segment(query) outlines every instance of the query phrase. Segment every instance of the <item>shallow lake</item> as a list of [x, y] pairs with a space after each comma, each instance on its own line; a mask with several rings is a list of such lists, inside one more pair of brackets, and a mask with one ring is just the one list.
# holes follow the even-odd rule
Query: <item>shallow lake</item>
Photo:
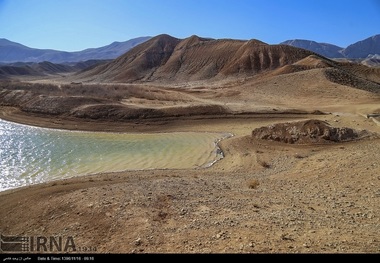
[[112, 172], [128, 170], [159, 169], [185, 169], [210, 166], [216, 161], [222, 158], [222, 154], [217, 145], [218, 141], [230, 135], [226, 133], [210, 133], [186, 132], [137, 134], [131, 133], [115, 133], [71, 131], [50, 129], [36, 127], [18, 124], [6, 121], [0, 119], [0, 191], [32, 184], [77, 176], [106, 172]]

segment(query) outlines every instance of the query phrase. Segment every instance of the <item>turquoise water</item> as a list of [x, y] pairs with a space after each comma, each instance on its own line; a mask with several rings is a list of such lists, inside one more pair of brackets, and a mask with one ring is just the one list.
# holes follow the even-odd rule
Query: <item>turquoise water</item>
[[218, 141], [228, 136], [228, 134], [218, 133], [205, 133], [187, 132], [140, 134], [120, 133], [82, 132], [50, 129], [28, 126], [0, 120], [0, 191], [32, 184], [77, 176], [106, 172], [112, 172], [128, 170], [157, 169], [185, 169], [209, 166], [223, 156], [217, 146]]

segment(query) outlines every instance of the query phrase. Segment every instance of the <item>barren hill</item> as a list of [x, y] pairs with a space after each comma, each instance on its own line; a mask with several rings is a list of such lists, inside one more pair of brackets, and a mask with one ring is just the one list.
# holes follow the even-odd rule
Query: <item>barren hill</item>
[[77, 72], [83, 70], [87, 68], [92, 68], [97, 65], [102, 64], [107, 62], [107, 60], [89, 60], [75, 63], [57, 64], [46, 61], [37, 63], [33, 62], [19, 62], [0, 65], [0, 79], [16, 79], [19, 77], [45, 77], [50, 75], [53, 76], [59, 76], [60, 73], [70, 73]]
[[192, 36], [183, 40], [172, 37], [168, 35], [159, 35], [140, 45], [127, 52], [126, 54], [107, 64], [103, 65], [79, 75], [77, 77], [97, 81], [114, 81], [118, 82], [151, 81], [163, 80], [182, 81], [212, 79], [220, 79], [232, 76], [246, 77], [262, 72], [275, 69], [298, 61], [315, 53], [305, 50], [285, 45], [269, 45], [257, 40], [241, 41], [243, 40], [221, 39], [217, 40], [201, 38], [197, 36]]
[[195, 35], [181, 40], [168, 35], [159, 35], [132, 49], [118, 58], [110, 62], [77, 74], [74, 80], [93, 82], [120, 82], [124, 83], [141, 82], [148, 82], [181, 83], [198, 81], [239, 80], [263, 75], [267, 77], [319, 68], [329, 81], [361, 89], [369, 90], [373, 92], [379, 92], [380, 74], [380, 69], [368, 67], [360, 64], [348, 62], [337, 62], [319, 55], [311, 51], [287, 45], [269, 45], [261, 41], [253, 39], [248, 41], [229, 39], [213, 39], [201, 38]]
[[[268, 113], [300, 112], [312, 112], [317, 109], [323, 111], [330, 110], [333, 105], [351, 105], [355, 103], [367, 104], [378, 101], [380, 93], [380, 68], [371, 68], [360, 64], [334, 61], [307, 50], [285, 45], [269, 45], [258, 40], [209, 39], [192, 36], [183, 40], [167, 35], [159, 35], [139, 45], [116, 59], [72, 75], [58, 76], [51, 76], [43, 81], [44, 85], [37, 80], [32, 80], [33, 85], [10, 82], [0, 90], [0, 106], [17, 107], [24, 112], [40, 114], [57, 114], [65, 117], [98, 120], [129, 121], [139, 119], [164, 119], [176, 117], [200, 116], [204, 117], [246, 114], [254, 114], [264, 111]], [[371, 109], [364, 109], [363, 114], [373, 113]], [[52, 65], [42, 65], [51, 71]]]

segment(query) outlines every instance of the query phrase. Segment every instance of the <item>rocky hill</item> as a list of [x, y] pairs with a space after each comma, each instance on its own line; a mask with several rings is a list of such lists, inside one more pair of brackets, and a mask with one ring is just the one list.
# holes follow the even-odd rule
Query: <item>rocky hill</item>
[[207, 39], [194, 36], [184, 39], [178, 39], [168, 35], [159, 35], [140, 45], [132, 49], [122, 56], [111, 62], [97, 67], [77, 76], [88, 80], [103, 81], [131, 82], [136, 81], [157, 81], [161, 80], [170, 81], [194, 81], [208, 79], [223, 79], [227, 77], [235, 76], [244, 77], [251, 76], [264, 71], [273, 70], [286, 65], [294, 63], [311, 55], [317, 55], [312, 52], [286, 45], [269, 45], [258, 40], [251, 40], [247, 41], [228, 39]]

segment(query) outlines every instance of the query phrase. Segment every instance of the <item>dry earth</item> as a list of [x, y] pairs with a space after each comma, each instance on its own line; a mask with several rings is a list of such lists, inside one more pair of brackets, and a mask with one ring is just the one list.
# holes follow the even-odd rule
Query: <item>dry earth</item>
[[[261, 118], [216, 121], [200, 120], [178, 122], [169, 128], [173, 130], [228, 131], [235, 133], [235, 137], [222, 141], [220, 145], [225, 155], [224, 159], [207, 169], [135, 171], [87, 176], [42, 184], [0, 193], [1, 233], [9, 235], [42, 236], [73, 236], [78, 249], [95, 249], [99, 253], [379, 253], [380, 241], [378, 235], [380, 224], [379, 212], [380, 184], [379, 164], [380, 152], [379, 138], [368, 138], [357, 141], [325, 145], [321, 144], [295, 145], [253, 139], [250, 135], [253, 129], [284, 121], [280, 118]], [[320, 119], [339, 127], [349, 125], [357, 129], [379, 132], [379, 127], [375, 122], [360, 115], [348, 114], [319, 115]], [[314, 118], [316, 116], [293, 116], [285, 121]]]

